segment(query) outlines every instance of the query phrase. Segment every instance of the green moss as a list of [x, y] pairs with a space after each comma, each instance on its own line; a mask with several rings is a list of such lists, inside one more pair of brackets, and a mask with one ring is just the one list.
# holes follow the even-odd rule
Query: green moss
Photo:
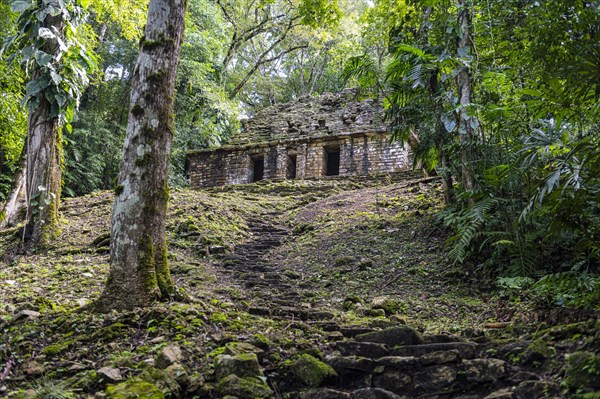
[[333, 368], [309, 354], [304, 354], [292, 360], [287, 364], [287, 368], [293, 379], [302, 386], [308, 388], [315, 388], [320, 386], [326, 379], [337, 376], [337, 374]]
[[267, 384], [262, 379], [255, 377], [250, 377], [240, 378], [233, 374], [231, 374], [221, 379], [218, 383], [216, 388], [217, 392], [224, 396], [229, 395], [242, 399], [248, 399], [269, 398], [273, 396], [273, 393]]
[[90, 245], [93, 247], [102, 247], [109, 246], [110, 244], [110, 232], [106, 232], [101, 234], [92, 241]]
[[271, 343], [267, 336], [261, 333], [253, 335], [250, 341], [252, 344], [262, 349], [266, 350], [270, 347]]
[[140, 41], [140, 44], [143, 49], [148, 51], [159, 47], [165, 44], [165, 40], [151, 40], [147, 39], [143, 36]]
[[525, 357], [524, 361], [528, 363], [541, 362], [556, 355], [556, 349], [548, 345], [545, 341], [541, 339], [537, 339], [532, 342], [527, 349], [524, 357]]
[[147, 235], [143, 235], [140, 240], [138, 250], [138, 272], [142, 279], [145, 291], [149, 293], [158, 290], [158, 284], [155, 267], [155, 250], [151, 238]]
[[181, 388], [175, 379], [171, 376], [165, 371], [153, 367], [144, 371], [138, 378], [149, 383], [153, 384], [160, 389], [163, 394], [167, 397], [178, 397], [181, 390]]
[[132, 379], [116, 385], [107, 386], [106, 393], [108, 399], [164, 399], [165, 397], [161, 390], [153, 384], [143, 381]]
[[64, 341], [51, 345], [45, 347], [42, 351], [42, 353], [48, 356], [54, 356], [66, 350], [74, 341], [72, 340], [67, 340], [69, 341]]
[[170, 298], [174, 296], [175, 290], [175, 286], [172, 278], [171, 278], [168, 260], [167, 245], [165, 240], [159, 249], [159, 255], [155, 262], [155, 265], [157, 281], [161, 294], [161, 298]]
[[398, 313], [403, 307], [396, 301], [390, 298], [384, 298], [382, 297], [374, 299], [371, 308], [375, 310], [376, 309], [382, 309], [385, 313], [389, 315]]

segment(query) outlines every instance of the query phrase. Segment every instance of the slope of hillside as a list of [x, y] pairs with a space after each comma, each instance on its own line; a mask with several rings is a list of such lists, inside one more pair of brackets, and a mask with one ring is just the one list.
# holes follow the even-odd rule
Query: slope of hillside
[[[63, 201], [63, 228], [53, 247], [45, 253], [5, 258], [0, 267], [0, 396], [45, 398], [213, 397], [368, 398], [428, 397], [435, 398], [549, 397], [594, 392], [599, 328], [595, 318], [567, 326], [550, 327], [544, 323], [544, 314], [521, 303], [511, 303], [498, 297], [475, 276], [462, 272], [446, 259], [443, 232], [433, 219], [441, 206], [439, 181], [412, 174], [388, 177], [269, 182], [196, 191], [173, 190], [168, 219], [170, 262], [173, 276], [187, 302], [156, 303], [152, 308], [102, 315], [81, 308], [100, 295], [107, 272], [111, 193], [99, 193]], [[16, 230], [0, 231], [0, 253], [19, 240]], [[577, 356], [566, 362], [566, 353], [579, 351]]]

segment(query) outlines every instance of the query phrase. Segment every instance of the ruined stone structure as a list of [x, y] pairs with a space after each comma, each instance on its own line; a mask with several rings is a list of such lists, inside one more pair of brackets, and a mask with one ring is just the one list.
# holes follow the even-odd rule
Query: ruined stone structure
[[259, 112], [251, 119], [243, 121], [241, 133], [232, 139], [230, 143], [221, 147], [197, 150], [188, 153], [188, 171], [192, 187], [206, 187], [230, 184], [248, 183], [264, 179], [301, 178], [339, 175], [344, 176], [394, 172], [409, 168], [408, 149], [398, 142], [390, 143], [391, 130], [383, 121], [383, 109], [375, 100], [357, 101], [353, 90], [347, 90], [337, 94], [324, 94], [319, 97], [304, 97], [294, 102], [267, 108]]

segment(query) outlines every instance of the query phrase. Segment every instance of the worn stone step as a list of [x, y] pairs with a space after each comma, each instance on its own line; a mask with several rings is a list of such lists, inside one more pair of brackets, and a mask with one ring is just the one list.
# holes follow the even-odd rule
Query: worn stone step
[[401, 396], [389, 391], [379, 388], [372, 388], [369, 387], [356, 390], [351, 393], [350, 399], [406, 399], [406, 396]]
[[473, 359], [477, 354], [478, 344], [467, 342], [449, 342], [447, 343], [437, 343], [417, 345], [408, 345], [394, 348], [390, 350], [389, 355], [403, 357], [410, 356], [419, 357], [433, 352], [457, 350], [460, 355], [463, 359]]
[[423, 339], [420, 333], [412, 327], [406, 326], [399, 326], [390, 328], [382, 330], [369, 332], [355, 336], [355, 340], [361, 342], [369, 342], [385, 344], [391, 347], [402, 345], [415, 345], [424, 343]]
[[344, 356], [356, 356], [374, 359], [389, 356], [390, 352], [387, 346], [383, 344], [367, 342], [347, 341], [343, 341], [335, 343], [334, 348], [337, 350]]
[[357, 335], [369, 333], [375, 331], [375, 329], [367, 327], [357, 327], [352, 326], [348, 327], [341, 327], [339, 330], [345, 337], [352, 338], [356, 337]]
[[289, 399], [350, 399], [350, 393], [345, 392], [328, 388], [322, 388], [318, 389], [314, 389], [305, 391], [291, 392], [285, 395], [284, 398]]
[[311, 322], [310, 324], [325, 331], [331, 332], [332, 331], [339, 331], [342, 327], [337, 323], [333, 321], [318, 321], [314, 322]]
[[326, 358], [326, 362], [335, 370], [338, 376], [338, 385], [347, 388], [361, 388], [370, 387], [372, 383], [372, 374], [377, 366], [377, 362], [372, 359], [364, 357], [354, 356], [330, 356]]

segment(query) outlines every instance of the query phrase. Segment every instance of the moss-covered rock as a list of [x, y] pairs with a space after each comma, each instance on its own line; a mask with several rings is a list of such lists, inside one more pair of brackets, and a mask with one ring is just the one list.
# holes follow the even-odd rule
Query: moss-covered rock
[[527, 364], [535, 365], [537, 363], [542, 363], [549, 358], [553, 358], [556, 354], [556, 349], [548, 345], [545, 341], [541, 339], [537, 339], [531, 343], [525, 351], [523, 356], [522, 363]]
[[157, 387], [151, 383], [135, 379], [132, 379], [116, 385], [111, 385], [106, 388], [107, 399], [164, 399], [165, 397], [162, 391]]
[[175, 379], [175, 378], [168, 373], [164, 370], [154, 368], [150, 368], [145, 371], [139, 375], [139, 379], [150, 383], [154, 385], [159, 388], [164, 395], [169, 396], [177, 396], [181, 391], [181, 387]]
[[264, 354], [264, 350], [250, 343], [242, 342], [231, 342], [226, 344], [223, 353], [230, 355], [235, 356], [243, 354], [252, 353], [256, 354], [260, 360], [263, 354]]
[[325, 363], [308, 354], [303, 354], [292, 360], [287, 363], [287, 371], [296, 383], [306, 388], [314, 388], [319, 387], [322, 383], [328, 379], [337, 377], [337, 374], [333, 368]]
[[384, 309], [385, 313], [389, 315], [397, 313], [401, 310], [401, 305], [396, 301], [388, 297], [377, 297], [372, 299], [371, 304], [371, 309]]
[[255, 334], [251, 339], [251, 344], [263, 350], [267, 350], [271, 347], [271, 342], [267, 336], [263, 334], [259, 333], [260, 334]]
[[234, 356], [228, 355], [220, 355], [215, 358], [215, 378], [219, 380], [231, 374], [235, 374], [239, 377], [257, 377], [262, 375], [256, 354], [252, 353], [245, 353]]
[[247, 377], [241, 378], [233, 374], [231, 374], [221, 379], [217, 385], [216, 390], [220, 395], [224, 396], [228, 395], [237, 397], [241, 399], [271, 398], [273, 396], [273, 392], [263, 379], [256, 377]]

